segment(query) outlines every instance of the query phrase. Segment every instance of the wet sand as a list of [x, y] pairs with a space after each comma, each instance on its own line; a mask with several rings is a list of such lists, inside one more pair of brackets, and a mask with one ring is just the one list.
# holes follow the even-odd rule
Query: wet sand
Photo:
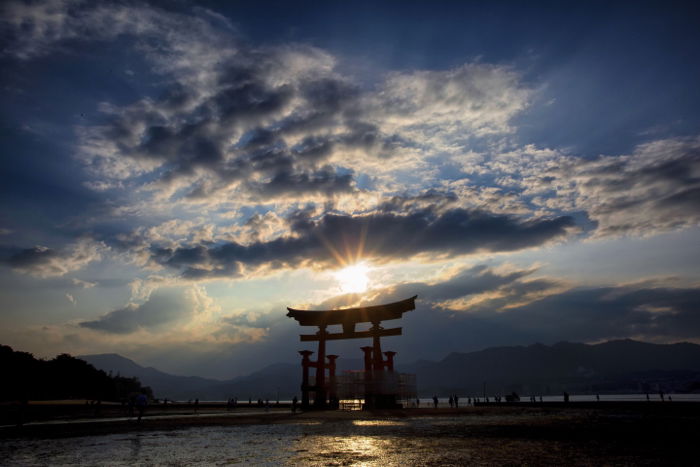
[[144, 419], [141, 424], [128, 420], [3, 427], [0, 457], [6, 465], [97, 465], [101, 464], [122, 465], [140, 464], [151, 465], [233, 464], [262, 465], [657, 465], [700, 465], [697, 444], [700, 404], [674, 404], [608, 406], [599, 408], [575, 407], [472, 407], [461, 409], [412, 409], [378, 412], [312, 412], [292, 414], [285, 409], [227, 414], [184, 414], [172, 417]]

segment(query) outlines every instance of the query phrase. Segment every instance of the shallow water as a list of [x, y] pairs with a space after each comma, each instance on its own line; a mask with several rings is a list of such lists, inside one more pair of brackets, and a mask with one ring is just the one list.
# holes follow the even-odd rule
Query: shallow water
[[441, 457], [434, 449], [440, 438], [437, 432], [462, 431], [469, 425], [484, 425], [494, 420], [490, 417], [480, 417], [469, 422], [462, 417], [424, 417], [411, 419], [306, 421], [301, 423], [199, 427], [169, 431], [159, 431], [59, 439], [4, 441], [0, 448], [0, 457], [4, 465], [224, 465], [238, 464], [269, 466], [284, 465], [423, 465]]
[[278, 465], [287, 461], [293, 454], [290, 448], [302, 434], [304, 427], [297, 425], [239, 425], [224, 427], [201, 427], [169, 431], [158, 431], [59, 439], [6, 441], [0, 449], [0, 458], [4, 458], [3, 464], [10, 465], [165, 465], [223, 465], [240, 463], [262, 465]]
[[[194, 427], [169, 431], [155, 431], [58, 439], [25, 439], [5, 440], [0, 443], [0, 464], [28, 466], [37, 465], [130, 465], [144, 466], [157, 465], [257, 465], [261, 466], [296, 465], [420, 466], [427, 465], [602, 465], [647, 465], [649, 451], [635, 452], [646, 444], [638, 440], [616, 452], [620, 432], [594, 436], [607, 441], [580, 442], [577, 436], [561, 435], [561, 429], [571, 428], [573, 420], [598, 428], [600, 419], [581, 418], [574, 420], [559, 414], [528, 413], [523, 415], [503, 414], [485, 414], [477, 416], [438, 416], [372, 419], [300, 419], [291, 423]], [[664, 440], [660, 440], [660, 449], [664, 449]]]

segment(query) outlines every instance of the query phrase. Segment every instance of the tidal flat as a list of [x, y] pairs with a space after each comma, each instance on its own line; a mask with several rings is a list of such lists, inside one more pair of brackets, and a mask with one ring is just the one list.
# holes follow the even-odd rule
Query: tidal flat
[[69, 436], [72, 432], [57, 425], [48, 430], [7, 433], [0, 443], [0, 457], [3, 465], [174, 465], [255, 465], [364, 466], [494, 465], [699, 465], [697, 439], [700, 408], [697, 404], [657, 405], [653, 407], [608, 407], [604, 409], [483, 407], [454, 410], [407, 410], [392, 412], [310, 412], [301, 414], [273, 413], [252, 419], [208, 419], [204, 417], [155, 421], [145, 419], [142, 424], [110, 433], [83, 427], [80, 436]]

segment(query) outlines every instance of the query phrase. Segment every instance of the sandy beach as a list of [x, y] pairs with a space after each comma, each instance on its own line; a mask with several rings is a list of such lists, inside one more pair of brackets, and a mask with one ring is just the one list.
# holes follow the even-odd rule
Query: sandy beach
[[152, 414], [138, 423], [133, 419], [100, 419], [28, 424], [22, 427], [3, 427], [0, 432], [3, 439], [0, 455], [6, 465], [92, 465], [108, 463], [112, 465], [222, 465], [235, 464], [258, 465], [641, 465], [698, 465], [696, 442], [700, 405], [691, 403], [666, 404], [620, 404], [601, 407], [561, 407], [493, 406], [452, 409], [410, 409], [383, 412], [335, 411], [292, 413], [287, 409], [245, 410], [229, 413], [205, 409], [197, 414]]

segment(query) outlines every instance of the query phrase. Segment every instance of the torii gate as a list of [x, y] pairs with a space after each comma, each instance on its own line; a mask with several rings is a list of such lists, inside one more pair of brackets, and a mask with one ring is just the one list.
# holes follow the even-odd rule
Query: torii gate
[[[309, 407], [309, 391], [315, 391], [314, 406], [318, 408], [325, 408], [327, 404], [327, 394], [325, 369], [329, 369], [329, 378], [334, 384], [335, 374], [335, 360], [337, 355], [326, 355], [326, 340], [333, 340], [363, 338], [373, 338], [373, 346], [363, 347], [365, 365], [366, 393], [372, 400], [366, 400], [367, 407], [376, 407], [395, 404], [395, 396], [383, 400], [380, 394], [372, 394], [369, 390], [369, 378], [373, 374], [375, 381], [384, 373], [385, 368], [388, 372], [393, 372], [393, 358], [396, 352], [383, 352], [387, 359], [383, 360], [380, 338], [384, 336], [396, 336], [402, 334], [402, 327], [387, 329], [381, 327], [381, 321], [401, 318], [403, 313], [415, 309], [415, 296], [408, 299], [383, 305], [334, 310], [317, 311], [299, 310], [288, 307], [287, 316], [297, 320], [301, 326], [318, 326], [319, 330], [314, 334], [302, 334], [299, 339], [303, 342], [318, 341], [317, 361], [311, 361], [309, 357], [313, 352], [306, 349], [299, 352], [302, 356], [303, 377], [302, 382], [302, 407]], [[366, 331], [355, 331], [356, 323], [372, 322], [372, 327]], [[342, 333], [328, 333], [326, 329], [328, 325], [338, 325], [342, 325]], [[316, 367], [316, 380], [314, 385], [309, 384], [309, 367]], [[337, 403], [334, 394], [330, 394], [331, 404]], [[329, 363], [325, 362], [328, 357]]]

